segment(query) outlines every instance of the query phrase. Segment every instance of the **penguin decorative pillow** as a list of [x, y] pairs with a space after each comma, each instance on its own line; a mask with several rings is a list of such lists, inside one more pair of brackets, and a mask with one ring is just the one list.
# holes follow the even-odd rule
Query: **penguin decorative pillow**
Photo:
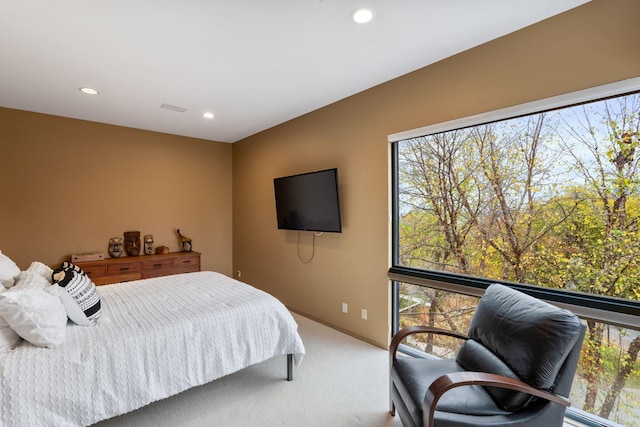
[[59, 292], [60, 297], [67, 312], [69, 319], [78, 325], [89, 326], [96, 324], [101, 314], [100, 297], [95, 285], [82, 269], [72, 263], [64, 262], [61, 267], [53, 271], [52, 276], [53, 284], [58, 286], [64, 290], [64, 292]]

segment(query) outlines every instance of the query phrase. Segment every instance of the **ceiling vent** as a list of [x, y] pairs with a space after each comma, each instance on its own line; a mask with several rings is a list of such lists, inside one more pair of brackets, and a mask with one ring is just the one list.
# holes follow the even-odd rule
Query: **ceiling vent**
[[178, 112], [183, 113], [187, 111], [187, 108], [177, 106], [169, 104], [163, 103], [160, 107], [160, 108]]

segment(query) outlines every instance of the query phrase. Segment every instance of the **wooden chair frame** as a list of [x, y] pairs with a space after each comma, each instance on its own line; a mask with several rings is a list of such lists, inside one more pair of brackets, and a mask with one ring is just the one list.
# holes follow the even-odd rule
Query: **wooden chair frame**
[[[437, 403], [444, 393], [456, 387], [475, 385], [497, 387], [513, 390], [525, 393], [568, 407], [570, 406], [570, 402], [567, 398], [531, 386], [519, 380], [499, 375], [480, 372], [457, 372], [440, 376], [430, 386], [424, 399], [429, 401], [430, 411], [428, 415], [428, 427], [434, 427], [434, 416]], [[393, 337], [390, 348], [390, 372], [396, 360], [399, 345], [410, 335], [428, 333], [448, 336], [464, 340], [469, 339], [467, 335], [453, 331], [425, 326], [413, 326], [403, 328]], [[390, 374], [390, 414], [395, 416], [395, 405], [392, 398], [393, 379]]]

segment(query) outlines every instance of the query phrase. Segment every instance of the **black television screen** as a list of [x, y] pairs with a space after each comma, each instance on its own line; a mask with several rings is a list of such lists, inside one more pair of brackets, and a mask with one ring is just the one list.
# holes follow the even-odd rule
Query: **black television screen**
[[332, 232], [341, 233], [341, 220], [339, 202], [337, 168], [278, 178], [274, 178], [274, 185], [278, 228], [288, 230], [298, 230], [322, 232]]

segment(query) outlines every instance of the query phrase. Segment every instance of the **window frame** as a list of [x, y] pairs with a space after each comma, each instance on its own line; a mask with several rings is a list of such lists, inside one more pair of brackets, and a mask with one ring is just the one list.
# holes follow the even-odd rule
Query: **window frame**
[[479, 114], [389, 135], [388, 140], [391, 145], [391, 164], [392, 266], [387, 272], [392, 284], [392, 316], [391, 335], [395, 334], [399, 328], [399, 282], [430, 287], [480, 297], [491, 283], [502, 283], [535, 297], [570, 310], [580, 317], [636, 330], [640, 330], [640, 301], [636, 301], [517, 283], [430, 270], [424, 270], [399, 265], [399, 186], [398, 143], [406, 139], [504, 120], [603, 99], [631, 94], [640, 90], [640, 77], [621, 81]]

